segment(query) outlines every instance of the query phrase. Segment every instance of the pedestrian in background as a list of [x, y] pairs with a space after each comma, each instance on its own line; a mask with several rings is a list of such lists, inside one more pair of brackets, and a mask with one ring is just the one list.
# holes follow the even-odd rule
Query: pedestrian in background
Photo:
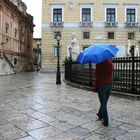
[[40, 65], [38, 63], [35, 67], [35, 71], [38, 73], [40, 70]]
[[100, 103], [100, 107], [96, 115], [97, 115], [98, 119], [101, 120], [101, 121], [104, 126], [108, 126], [109, 124], [108, 114], [107, 105], [110, 94], [112, 89], [113, 80], [112, 76], [113, 78], [113, 71], [114, 69], [113, 64], [111, 60], [107, 60], [101, 63], [97, 64], [96, 65], [95, 75], [98, 87], [98, 89], [97, 90]]

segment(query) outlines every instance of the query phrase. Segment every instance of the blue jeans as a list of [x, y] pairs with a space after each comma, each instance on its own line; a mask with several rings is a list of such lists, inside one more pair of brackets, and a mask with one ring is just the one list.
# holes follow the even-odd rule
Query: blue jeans
[[103, 122], [108, 125], [109, 121], [108, 122], [108, 118], [107, 103], [112, 89], [112, 85], [110, 84], [101, 84], [100, 86], [99, 84], [98, 91], [98, 95], [100, 103], [100, 107], [98, 113], [99, 118], [104, 120], [103, 121]]

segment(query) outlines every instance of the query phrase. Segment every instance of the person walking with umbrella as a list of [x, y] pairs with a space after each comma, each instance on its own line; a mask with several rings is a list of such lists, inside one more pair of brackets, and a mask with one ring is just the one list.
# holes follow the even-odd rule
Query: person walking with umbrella
[[111, 60], [106, 60], [98, 64], [96, 64], [96, 67], [95, 76], [98, 83], [96, 84], [98, 84], [98, 88], [97, 90], [100, 103], [100, 107], [97, 114], [98, 119], [102, 121], [102, 123], [104, 126], [108, 126], [109, 124], [108, 114], [107, 105], [110, 94], [112, 89], [113, 80], [112, 76], [113, 78], [113, 71], [114, 69], [113, 64]]
[[107, 103], [112, 89], [112, 85], [113, 81], [112, 77], [113, 73], [113, 64], [110, 59], [116, 56], [116, 55], [119, 50], [115, 45], [107, 44], [95, 44], [97, 45], [92, 45], [79, 54], [77, 58], [77, 61], [81, 63], [81, 64], [85, 64], [92, 63], [96, 64], [96, 72], [95, 70], [96, 81], [94, 85], [98, 85], [97, 90], [100, 103], [100, 107], [98, 112], [97, 115], [98, 119], [102, 121], [102, 123], [104, 126], [108, 126], [109, 124], [107, 107]]

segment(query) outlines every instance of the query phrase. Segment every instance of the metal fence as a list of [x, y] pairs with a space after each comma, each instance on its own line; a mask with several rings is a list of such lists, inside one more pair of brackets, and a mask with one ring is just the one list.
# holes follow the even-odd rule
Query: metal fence
[[[140, 94], [140, 57], [125, 57], [121, 58], [116, 58], [112, 59], [112, 60], [114, 64], [114, 68], [113, 79], [114, 81], [112, 90], [114, 91], [126, 93], [135, 94]], [[65, 64], [65, 79], [71, 82], [91, 87], [92, 85], [92, 81], [94, 80], [95, 76], [94, 77], [95, 64], [88, 64], [82, 65], [77, 62], [66, 61]]]

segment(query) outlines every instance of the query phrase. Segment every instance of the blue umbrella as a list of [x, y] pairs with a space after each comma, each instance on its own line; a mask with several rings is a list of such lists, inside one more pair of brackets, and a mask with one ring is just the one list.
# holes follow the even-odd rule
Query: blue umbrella
[[119, 49], [114, 46], [116, 45], [104, 44], [100, 44], [96, 45], [92, 45], [84, 50], [84, 51], [79, 54], [76, 61], [80, 62], [82, 64], [93, 63], [98, 64], [96, 63], [100, 63], [108, 59], [110, 59], [116, 56], [117, 53]]

